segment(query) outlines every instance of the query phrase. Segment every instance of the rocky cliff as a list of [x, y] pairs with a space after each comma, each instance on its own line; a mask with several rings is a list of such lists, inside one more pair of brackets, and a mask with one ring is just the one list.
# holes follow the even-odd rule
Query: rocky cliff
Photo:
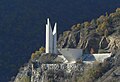
[[106, 12], [106, 14], [101, 16], [97, 19], [94, 19], [89, 22], [85, 22], [80, 24], [73, 25], [71, 29], [68, 31], [66, 31], [59, 35], [58, 44], [58, 48], [82, 48], [84, 51], [84, 53], [99, 53], [112, 52], [112, 56], [111, 57], [106, 59], [103, 63], [93, 64], [89, 66], [88, 64], [87, 66], [80, 62], [73, 65], [71, 64], [64, 64], [55, 60], [60, 59], [55, 56], [47, 54], [44, 58], [42, 55], [36, 56], [36, 58], [33, 62], [32, 58], [29, 63], [25, 66], [22, 67], [15, 79], [14, 82], [31, 82], [29, 81], [36, 82], [119, 82], [120, 80], [120, 50], [120, 8], [118, 8], [115, 12], [108, 15]]
[[[107, 17], [106, 16], [102, 17], [102, 16], [96, 20], [92, 20], [89, 24], [90, 25], [86, 27], [85, 24], [87, 22], [80, 24], [74, 25], [71, 29], [70, 31], [66, 31], [61, 34], [58, 40], [58, 47], [61, 48], [69, 47], [70, 48], [82, 48], [84, 51], [84, 53], [90, 53], [91, 49], [92, 51], [93, 49], [94, 53], [97, 53], [103, 50], [107, 52], [107, 51], [109, 52], [115, 48], [116, 47], [120, 48], [118, 40], [115, 39], [119, 39], [120, 29], [120, 18], [119, 16], [112, 18], [111, 19], [111, 15]], [[99, 23], [99, 19], [100, 20], [102, 20], [105, 19], [107, 20], [107, 22], [105, 21], [100, 21], [101, 22], [102, 22], [101, 24], [97, 24], [98, 21]], [[108, 23], [108, 25], [105, 24]]]

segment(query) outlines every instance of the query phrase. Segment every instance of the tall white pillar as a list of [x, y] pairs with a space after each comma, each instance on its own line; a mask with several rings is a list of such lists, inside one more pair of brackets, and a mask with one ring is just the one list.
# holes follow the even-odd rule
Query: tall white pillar
[[49, 46], [50, 53], [53, 53], [53, 35], [51, 25], [50, 23], [50, 48]]
[[49, 38], [50, 40], [49, 32], [49, 28], [47, 23], [46, 25], [46, 53], [49, 53], [49, 45], [50, 47], [49, 43], [50, 45]]
[[57, 51], [57, 23], [55, 23], [53, 33], [52, 30], [49, 18], [47, 19], [46, 30], [46, 53], [55, 53], [56, 55]]
[[52, 53], [53, 43], [53, 38], [51, 25], [48, 17], [46, 27], [46, 53]]
[[53, 31], [53, 53], [55, 53], [56, 55], [57, 51], [57, 23], [55, 23]]

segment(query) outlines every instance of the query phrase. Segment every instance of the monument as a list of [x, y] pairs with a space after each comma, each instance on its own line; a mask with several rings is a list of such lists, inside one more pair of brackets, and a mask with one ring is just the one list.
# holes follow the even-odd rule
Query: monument
[[58, 49], [57, 46], [57, 23], [55, 23], [53, 31], [52, 30], [51, 24], [49, 18], [47, 19], [46, 30], [46, 53], [49, 53], [58, 55], [59, 52], [59, 56], [63, 58], [64, 56], [64, 60], [65, 59], [69, 62], [75, 62], [81, 58], [86, 62], [87, 60], [87, 62], [91, 61], [89, 62], [93, 61], [97, 61], [96, 60], [101, 62], [105, 61], [103, 60], [111, 56], [111, 53], [107, 53], [97, 54], [93, 54], [89, 55], [83, 54], [83, 50], [78, 48], [64, 48]]
[[52, 30], [49, 18], [47, 19], [46, 30], [46, 53], [52, 53], [56, 54], [57, 52], [57, 47], [56, 49], [57, 45], [57, 23], [55, 23], [54, 28], [52, 33]]
[[57, 49], [57, 23], [55, 23], [53, 31], [52, 30], [51, 24], [49, 18], [47, 19], [46, 30], [46, 53], [59, 54], [56, 52], [58, 52], [64, 56], [68, 61], [76, 61], [78, 59], [82, 56], [82, 49], [76, 49], [66, 48], [68, 49], [65, 48], [61, 49]]

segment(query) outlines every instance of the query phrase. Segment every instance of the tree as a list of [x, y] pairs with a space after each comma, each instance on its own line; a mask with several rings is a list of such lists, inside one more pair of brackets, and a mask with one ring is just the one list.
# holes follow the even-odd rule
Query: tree
[[107, 24], [108, 23], [104, 22], [100, 25], [101, 30], [105, 30], [107, 26]]
[[79, 22], [77, 25], [78, 29], [81, 25]]
[[72, 30], [80, 30], [81, 26], [81, 24], [79, 22], [77, 25], [73, 25], [71, 29]]
[[111, 13], [110, 16], [112, 18], [116, 17], [118, 15], [115, 13]]
[[90, 25], [90, 23], [88, 22], [84, 22], [84, 27], [89, 27]]
[[32, 59], [33, 59], [40, 56], [41, 54], [45, 52], [45, 48], [43, 47], [42, 47], [38, 50], [40, 51], [35, 51], [35, 53], [32, 53], [31, 58]]
[[97, 20], [93, 19], [92, 20], [90, 23], [92, 27], [96, 27], [96, 21]]
[[36, 54], [34, 53], [32, 53], [31, 57], [32, 61], [36, 56]]
[[107, 28], [104, 32], [104, 36], [107, 37], [108, 33], [108, 29]]
[[107, 12], [106, 13], [106, 17], [108, 17], [109, 16]]
[[108, 27], [108, 23], [106, 22], [102, 22], [104, 23], [99, 24], [97, 30], [96, 28], [97, 32], [104, 32], [107, 27]]
[[40, 53], [44, 53], [45, 52], [45, 48], [43, 46], [39, 49]]
[[116, 12], [120, 13], [120, 8], [118, 8], [117, 7]]
[[74, 30], [76, 27], [76, 25], [73, 25], [71, 28], [71, 30]]

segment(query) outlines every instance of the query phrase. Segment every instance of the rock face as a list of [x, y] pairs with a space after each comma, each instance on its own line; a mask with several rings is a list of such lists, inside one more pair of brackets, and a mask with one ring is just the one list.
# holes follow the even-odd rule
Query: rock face
[[[103, 76], [96, 81], [97, 82], [120, 82], [120, 50], [119, 52], [120, 49], [119, 47], [118, 51], [117, 49], [114, 55], [116, 56], [111, 57], [109, 61], [110, 63], [111, 61], [111, 64], [112, 68], [106, 72]], [[119, 39], [119, 41], [120, 41], [120, 40]]]
[[[62, 34], [58, 40], [58, 47], [61, 48], [65, 48], [66, 47], [71, 48], [75, 48], [76, 47], [81, 48], [85, 50], [85, 53], [89, 53], [90, 49], [90, 48], [94, 48], [96, 53], [97, 51], [98, 53], [99, 45], [99, 44], [102, 38], [102, 36], [100, 36], [96, 33], [93, 33], [88, 35], [84, 35], [84, 32], [82, 30], [76, 31], [75, 32], [71, 31], [67, 31], [63, 33], [63, 37]], [[107, 42], [104, 40], [103, 39], [100, 45], [101, 45], [101, 44], [106, 42], [106, 48], [107, 46]]]
[[63, 82], [67, 81], [72, 82], [71, 80], [76, 78], [74, 77], [78, 77], [75, 75], [80, 74], [83, 72], [83, 66], [80, 64], [41, 64], [40, 67], [32, 70], [33, 73], [32, 74], [31, 81], [34, 82], [50, 82], [48, 81], [53, 82]]
[[32, 62], [21, 68], [14, 81], [15, 82], [72, 82], [77, 79], [78, 76], [83, 73], [84, 69], [84, 65], [79, 63], [80, 64], [67, 64], [61, 63], [57, 64], [59, 63], [53, 64], [43, 64], [39, 61], [35, 61], [37, 62]]
[[[100, 50], [100, 53], [103, 49], [103, 52], [111, 52], [111, 50], [113, 50], [115, 46], [118, 47], [119, 47], [119, 42], [118, 43], [117, 38], [119, 41], [120, 30], [120, 19], [119, 15], [118, 17], [111, 18], [111, 16], [110, 16], [106, 19], [109, 21], [110, 21], [108, 26], [104, 28], [101, 32], [101, 30], [99, 30], [99, 28], [102, 29], [102, 27], [98, 27], [101, 25], [94, 24], [96, 25], [91, 24], [91, 25], [87, 27], [82, 23], [81, 26], [75, 25], [73, 26], [71, 30], [63, 32], [63, 34], [61, 34], [58, 40], [58, 48], [67, 48], [65, 47], [70, 48], [80, 48], [84, 50], [84, 53], [91, 53], [91, 49], [92, 51], [93, 49], [94, 53], [98, 53]], [[102, 18], [98, 18], [99, 21]], [[102, 22], [104, 22], [103, 20]], [[96, 21], [97, 23], [97, 20]]]
[[83, 73], [84, 69], [84, 64], [82, 63], [62, 63], [65, 61], [61, 59], [64, 59], [54, 54], [47, 54], [43, 53], [40, 55], [41, 56], [34, 59], [31, 59], [28, 64], [27, 64], [24, 66], [20, 68], [19, 72], [16, 77], [14, 81], [15, 82], [65, 82], [67, 81], [72, 82], [77, 79], [77, 77]]
[[58, 41], [58, 47], [61, 48], [65, 47], [69, 48], [70, 47], [74, 48], [77, 47], [77, 44], [79, 40], [80, 36], [80, 32], [79, 31], [75, 32], [67, 31], [63, 33], [63, 37], [61, 34]]

